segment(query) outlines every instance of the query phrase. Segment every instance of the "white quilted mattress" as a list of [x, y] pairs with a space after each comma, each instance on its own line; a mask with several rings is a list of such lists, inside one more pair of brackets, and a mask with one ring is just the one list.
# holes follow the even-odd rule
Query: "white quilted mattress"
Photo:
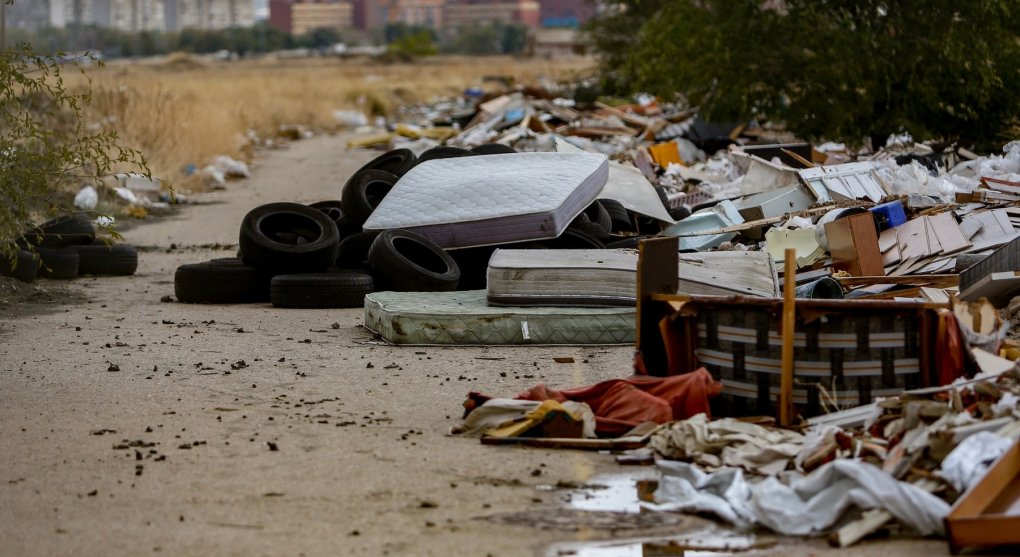
[[[636, 301], [638, 251], [628, 249], [579, 250], [531, 250], [501, 249], [495, 251], [489, 262], [487, 277], [487, 302], [493, 306], [540, 306], [573, 307], [634, 306]], [[762, 297], [779, 297], [777, 274], [773, 260], [767, 252], [705, 252], [680, 255], [678, 270], [678, 293], [696, 295], [740, 295]]]
[[459, 248], [501, 244], [558, 237], [575, 217], [596, 198], [608, 179], [608, 163], [605, 155], [554, 153], [518, 153], [431, 160], [417, 166], [401, 178], [372, 214], [364, 226], [365, 230], [408, 229], [427, 237], [444, 248]]

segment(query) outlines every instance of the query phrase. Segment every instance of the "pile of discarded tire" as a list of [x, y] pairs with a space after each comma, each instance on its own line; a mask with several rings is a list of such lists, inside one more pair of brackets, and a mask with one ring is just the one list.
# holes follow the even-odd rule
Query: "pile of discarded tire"
[[[239, 258], [221, 259], [179, 266], [175, 275], [176, 300], [187, 303], [270, 303], [279, 308], [327, 308], [362, 307], [364, 296], [378, 290], [403, 291], [445, 291], [485, 288], [487, 262], [496, 247], [474, 248], [446, 251], [433, 242], [408, 230], [365, 231], [362, 226], [400, 177], [416, 165], [431, 159], [516, 152], [502, 145], [487, 145], [471, 150], [443, 146], [431, 149], [417, 157], [407, 149], [395, 149], [375, 158], [352, 175], [342, 189], [341, 199], [317, 202], [310, 205], [282, 202], [258, 206], [245, 216], [239, 230]], [[559, 238], [504, 247], [559, 248], [596, 248], [615, 247], [605, 242], [616, 229], [633, 230], [628, 212], [617, 202], [601, 200], [590, 205]]]
[[0, 255], [0, 275], [12, 277], [24, 282], [32, 282], [37, 278], [68, 280], [81, 276], [126, 276], [135, 274], [138, 264], [138, 253], [134, 246], [119, 244], [110, 244], [96, 237], [96, 229], [87, 214], [78, 212], [66, 215], [46, 222], [26, 232], [16, 244], [17, 250], [15, 262]]

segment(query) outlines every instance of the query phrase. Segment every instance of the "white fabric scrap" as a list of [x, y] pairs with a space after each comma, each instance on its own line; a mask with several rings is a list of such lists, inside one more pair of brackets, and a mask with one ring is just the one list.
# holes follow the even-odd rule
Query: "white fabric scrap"
[[977, 433], [968, 437], [963, 441], [943, 460], [940, 475], [954, 487], [958, 492], [962, 493], [983, 477], [993, 463], [1013, 445], [1010, 440], [991, 432], [986, 431]]
[[[471, 436], [478, 437], [488, 430], [510, 424], [524, 418], [543, 403], [537, 401], [497, 398], [488, 400], [469, 414], [461, 425], [453, 427], [450, 433], [454, 435]], [[594, 413], [586, 403], [571, 401], [566, 401], [561, 404], [567, 411], [581, 419], [583, 423], [582, 437], [587, 438], [596, 438], [595, 432], [596, 422]]]
[[943, 534], [943, 517], [949, 512], [949, 505], [937, 497], [913, 485], [899, 481], [875, 466], [857, 460], [838, 460], [827, 464], [788, 486], [771, 477], [751, 486], [745, 481], [742, 471], [733, 468], [705, 474], [692, 465], [681, 462], [659, 462], [660, 485], [654, 495], [655, 503], [643, 505], [650, 510], [711, 513], [739, 527], [760, 524], [782, 535], [806, 536], [822, 534], [840, 525], [849, 511], [879, 508], [887, 511], [901, 522], [923, 535]]
[[656, 432], [650, 439], [649, 446], [668, 459], [688, 460], [713, 468], [724, 466], [737, 467], [765, 475], [774, 475], [782, 472], [803, 447], [804, 438], [801, 434], [788, 431], [768, 429], [758, 425], [727, 418], [710, 421], [705, 414], [699, 414], [688, 419], [672, 423]]

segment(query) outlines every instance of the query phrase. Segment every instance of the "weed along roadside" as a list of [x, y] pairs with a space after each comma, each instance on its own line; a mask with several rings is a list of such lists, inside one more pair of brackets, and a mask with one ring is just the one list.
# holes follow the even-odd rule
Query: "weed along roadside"
[[[1005, 138], [990, 148], [898, 133], [857, 144], [802, 138], [767, 113], [721, 122], [683, 95], [604, 95], [605, 82], [564, 75], [592, 62], [439, 58], [413, 65], [372, 60], [252, 59], [230, 64], [177, 56], [101, 69], [97, 113], [109, 124], [151, 111], [153, 127], [125, 125], [124, 136], [155, 152], [152, 175], [125, 171], [60, 193], [75, 210], [18, 230], [0, 273], [0, 555], [183, 555], [800, 556], [946, 555], [979, 551], [1015, 554], [1020, 540], [1020, 271], [1020, 140]], [[765, 19], [809, 9], [793, 1], [755, 8]], [[135, 218], [107, 243], [108, 214]], [[165, 113], [152, 106], [147, 86], [163, 93]], [[162, 91], [161, 72], [180, 78]]]

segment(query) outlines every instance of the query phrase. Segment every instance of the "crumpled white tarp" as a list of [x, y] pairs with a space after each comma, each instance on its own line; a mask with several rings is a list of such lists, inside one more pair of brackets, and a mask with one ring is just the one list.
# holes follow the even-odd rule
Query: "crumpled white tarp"
[[710, 421], [706, 415], [702, 413], [688, 419], [671, 423], [657, 431], [649, 440], [649, 447], [669, 459], [692, 461], [707, 467], [716, 468], [723, 466], [739, 467], [766, 475], [779, 474], [804, 447], [804, 435], [789, 431], [768, 429], [758, 425], [727, 418]]
[[922, 535], [943, 534], [943, 517], [949, 512], [949, 505], [937, 497], [913, 485], [899, 481], [875, 466], [856, 460], [843, 459], [829, 463], [787, 486], [772, 476], [756, 484], [748, 484], [741, 470], [730, 468], [707, 474], [687, 462], [663, 461], [658, 464], [661, 475], [658, 488], [654, 494], [655, 502], [642, 505], [649, 510], [711, 513], [739, 527], [748, 527], [758, 524], [784, 535], [802, 536], [823, 534], [840, 525], [851, 510], [881, 508]]
[[987, 471], [996, 460], [1011, 447], [1012, 441], [991, 432], [986, 431], [977, 433], [968, 437], [957, 446], [942, 462], [940, 475], [954, 487], [961, 494], [984, 476]]

